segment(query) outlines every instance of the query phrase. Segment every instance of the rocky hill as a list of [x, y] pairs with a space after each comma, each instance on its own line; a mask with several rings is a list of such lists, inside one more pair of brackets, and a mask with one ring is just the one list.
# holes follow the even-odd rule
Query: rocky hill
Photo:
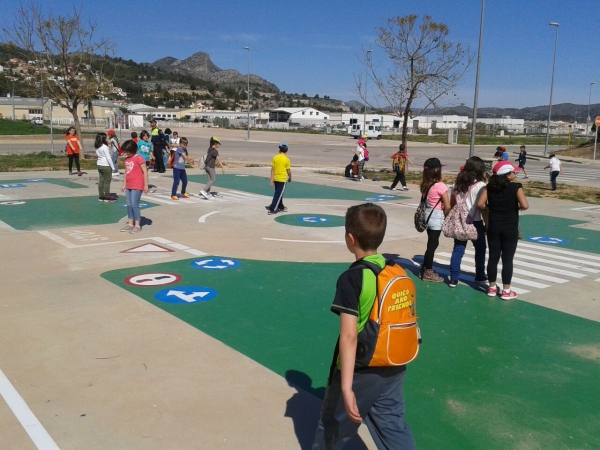
[[[236, 70], [223, 70], [214, 64], [208, 54], [204, 52], [198, 52], [182, 61], [169, 56], [158, 60], [150, 64], [160, 69], [174, 73], [179, 73], [221, 85], [245, 85], [247, 82], [247, 75], [241, 73]], [[279, 88], [274, 84], [256, 75], [250, 74], [250, 80], [251, 88], [260, 90], [261, 92], [276, 93], [280, 92]]]

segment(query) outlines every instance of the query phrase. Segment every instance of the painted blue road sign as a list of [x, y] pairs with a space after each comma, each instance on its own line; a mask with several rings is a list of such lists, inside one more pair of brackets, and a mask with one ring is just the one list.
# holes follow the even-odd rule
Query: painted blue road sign
[[17, 188], [25, 188], [26, 186], [26, 185], [19, 183], [15, 184], [0, 184], [0, 188], [2, 189]]
[[233, 268], [238, 266], [241, 264], [239, 261], [226, 258], [206, 258], [194, 261], [190, 263], [191, 266], [198, 269], [207, 270], [221, 270]]
[[204, 302], [212, 299], [217, 296], [217, 291], [207, 287], [197, 286], [178, 286], [177, 288], [167, 289], [157, 292], [154, 297], [158, 301], [171, 304], [190, 304]]
[[527, 240], [532, 242], [548, 244], [555, 244], [559, 245], [566, 244], [568, 240], [553, 237], [543, 236], [534, 236], [532, 237], [527, 237]]
[[302, 222], [311, 223], [324, 223], [329, 222], [329, 219], [325, 217], [313, 216], [303, 216], [305, 217], [300, 217], [299, 216], [298, 221]]
[[44, 179], [28, 179], [25, 181], [30, 182], [42, 182], [46, 180]]
[[[150, 205], [146, 203], [140, 203], [139, 206], [141, 208], [147, 207]], [[123, 207], [127, 208], [127, 204], [122, 204], [121, 207]]]
[[372, 202], [379, 202], [386, 201], [388, 200], [397, 198], [398, 197], [394, 195], [383, 194], [379, 195], [375, 196], [377, 197], [368, 197], [363, 199], [363, 201]]

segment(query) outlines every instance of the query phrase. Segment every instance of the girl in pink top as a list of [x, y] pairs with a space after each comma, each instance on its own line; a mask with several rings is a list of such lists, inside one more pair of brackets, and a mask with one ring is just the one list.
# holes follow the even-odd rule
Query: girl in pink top
[[132, 234], [141, 231], [141, 217], [139, 205], [142, 193], [148, 193], [148, 174], [146, 166], [145, 158], [137, 153], [137, 144], [132, 140], [128, 140], [122, 144], [122, 149], [126, 156], [124, 164], [125, 168], [124, 181], [121, 191], [125, 192], [127, 201], [128, 223], [121, 231]]
[[425, 205], [425, 217], [428, 219], [427, 230], [428, 241], [420, 276], [423, 281], [440, 282], [445, 281], [432, 268], [435, 251], [439, 245], [439, 239], [443, 223], [445, 217], [451, 209], [447, 186], [442, 181], [442, 164], [438, 158], [430, 158], [425, 161], [423, 169], [423, 176], [420, 188], [422, 196], [426, 200]]

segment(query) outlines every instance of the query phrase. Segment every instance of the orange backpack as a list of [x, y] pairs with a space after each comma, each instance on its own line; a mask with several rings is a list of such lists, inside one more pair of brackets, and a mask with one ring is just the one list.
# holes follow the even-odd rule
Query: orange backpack
[[364, 327], [358, 334], [356, 362], [356, 368], [404, 365], [414, 360], [418, 354], [421, 337], [417, 322], [416, 307], [416, 292], [414, 282], [407, 275], [404, 269], [393, 261], [387, 260], [384, 268], [365, 260], [360, 263], [373, 271], [376, 277], [377, 293], [368, 319]]

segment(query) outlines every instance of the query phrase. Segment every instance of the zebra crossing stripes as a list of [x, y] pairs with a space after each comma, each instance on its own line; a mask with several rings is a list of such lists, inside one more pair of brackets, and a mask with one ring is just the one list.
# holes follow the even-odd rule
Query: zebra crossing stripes
[[[571, 183], [576, 183], [598, 178], [599, 172], [593, 169], [573, 169], [569, 168], [566, 172], [562, 174], [557, 178], [557, 182], [562, 183], [570, 182]], [[528, 169], [526, 168], [529, 180], [533, 179], [543, 181], [549, 182], [550, 178], [550, 174], [548, 170], [540, 169]], [[522, 179], [521, 175], [519, 174], [517, 181], [521, 181]]]
[[229, 191], [221, 195], [214, 196], [209, 200], [193, 193], [190, 198], [184, 199], [182, 198], [178, 201], [173, 201], [170, 195], [162, 194], [154, 194], [148, 197], [149, 201], [156, 201], [160, 203], [171, 205], [188, 205], [207, 204], [211, 202], [228, 203], [246, 203], [262, 201], [261, 202], [269, 201], [270, 203], [271, 198], [263, 195], [249, 193], [238, 191]]
[[[545, 289], [556, 284], [563, 284], [575, 279], [580, 279], [600, 273], [600, 256], [586, 253], [520, 242], [513, 261], [513, 273], [518, 276], [512, 277], [511, 288], [519, 294], [529, 293], [531, 289]], [[474, 282], [475, 263], [473, 250], [466, 250], [465, 255], [462, 259], [460, 281]], [[451, 252], [437, 252], [433, 261], [438, 265], [450, 265]], [[436, 271], [442, 274], [450, 274], [448, 269], [437, 266]], [[543, 262], [543, 264], [535, 264], [529, 261]], [[501, 283], [501, 276], [500, 272], [497, 281]], [[501, 271], [502, 264], [497, 267]], [[565, 262], [567, 261], [575, 262], [576, 264]], [[594, 280], [600, 282], [600, 277]]]

